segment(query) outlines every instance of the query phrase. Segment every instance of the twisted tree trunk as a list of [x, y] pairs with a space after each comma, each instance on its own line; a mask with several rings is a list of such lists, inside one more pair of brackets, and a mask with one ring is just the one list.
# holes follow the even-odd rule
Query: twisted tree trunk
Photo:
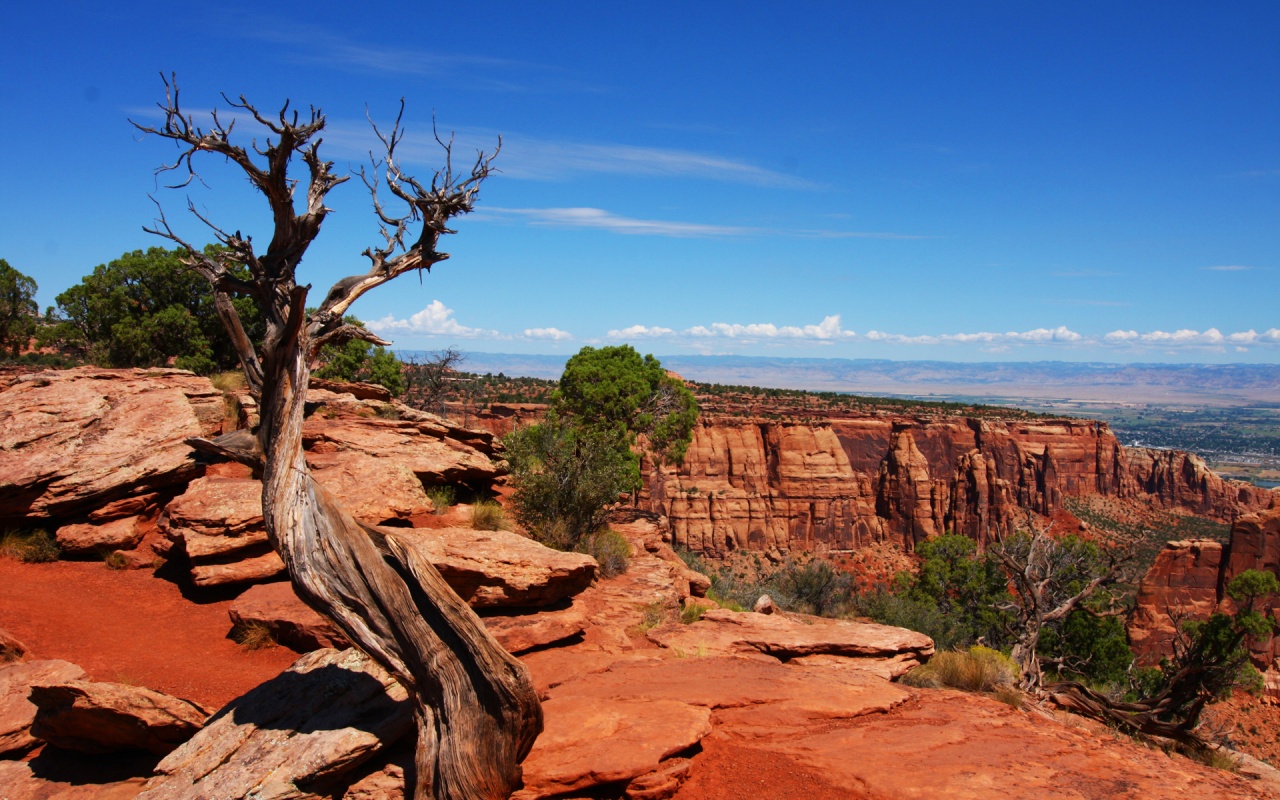
[[314, 609], [335, 621], [348, 637], [404, 683], [414, 701], [418, 734], [416, 798], [505, 798], [520, 785], [520, 764], [541, 730], [541, 711], [527, 670], [490, 637], [480, 620], [420, 555], [354, 520], [309, 475], [302, 447], [303, 410], [308, 377], [303, 333], [296, 343], [269, 365], [260, 436], [265, 456], [263, 472], [263, 509], [269, 539], [281, 556], [299, 596]]
[[[209, 280], [219, 315], [237, 351], [251, 392], [259, 399], [262, 420], [256, 432], [237, 431], [213, 441], [191, 440], [192, 446], [249, 464], [262, 474], [264, 518], [269, 539], [282, 558], [299, 597], [335, 622], [348, 638], [403, 683], [413, 699], [418, 732], [415, 799], [466, 800], [507, 797], [522, 784], [520, 765], [542, 728], [541, 708], [526, 668], [503, 650], [429, 562], [350, 516], [310, 476], [302, 446], [304, 408], [312, 360], [325, 343], [341, 344], [354, 338], [388, 344], [343, 319], [351, 305], [366, 292], [412, 270], [428, 269], [449, 257], [435, 248], [452, 217], [472, 211], [480, 183], [489, 175], [493, 155], [479, 154], [468, 175], [454, 175], [450, 143], [437, 138], [444, 150], [445, 164], [428, 186], [403, 173], [393, 158], [402, 134], [399, 118], [388, 136], [373, 128], [386, 147], [386, 159], [374, 164], [372, 177], [359, 173], [370, 191], [386, 245], [365, 250], [371, 269], [336, 281], [313, 314], [305, 311], [309, 286], [297, 284], [295, 273], [328, 212], [326, 192], [344, 181], [317, 153], [326, 118], [314, 107], [306, 120], [285, 105], [274, 119], [264, 115], [242, 98], [229, 104], [267, 129], [264, 148], [255, 143], [249, 151], [230, 142], [234, 121], [224, 126], [215, 112], [211, 129], [203, 130], [179, 110], [177, 85], [166, 81], [165, 124], [139, 127], [142, 132], [177, 142], [182, 152], [160, 173], [185, 167], [193, 179], [192, 157], [203, 151], [218, 154], [239, 167], [268, 201], [275, 229], [266, 253], [257, 254], [250, 238], [221, 230], [190, 208], [213, 231], [223, 248], [215, 253], [197, 249], [176, 234], [162, 214], [153, 232], [185, 247], [187, 265]], [[251, 297], [266, 322], [266, 336], [259, 349], [246, 334], [232, 296]], [[295, 206], [295, 192], [303, 184], [288, 174], [293, 155], [299, 155], [310, 170], [301, 212]], [[391, 216], [377, 198], [380, 184], [409, 206], [403, 217]], [[422, 224], [416, 241], [405, 244], [410, 224]]]

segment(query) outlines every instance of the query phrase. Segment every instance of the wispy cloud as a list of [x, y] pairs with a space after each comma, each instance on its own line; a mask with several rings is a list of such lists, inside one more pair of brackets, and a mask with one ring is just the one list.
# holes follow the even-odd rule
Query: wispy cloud
[[867, 232], [812, 229], [792, 229], [718, 225], [680, 221], [643, 219], [618, 215], [603, 209], [586, 207], [576, 208], [510, 208], [486, 206], [476, 212], [476, 218], [523, 218], [533, 225], [602, 230], [620, 234], [665, 236], [681, 238], [710, 237], [784, 236], [802, 238], [855, 238], [906, 239], [929, 238], [924, 236], [883, 232]]
[[1213, 266], [1202, 267], [1201, 269], [1206, 271], [1229, 272], [1249, 271], [1256, 268], [1252, 266], [1242, 265], [1215, 265]]
[[[677, 149], [616, 143], [598, 143], [534, 137], [514, 132], [502, 132], [502, 151], [497, 163], [504, 177], [527, 180], [566, 180], [585, 175], [606, 174], [648, 177], [680, 177], [797, 190], [814, 190], [824, 188], [819, 183], [762, 167], [723, 155]], [[363, 159], [377, 142], [366, 120], [329, 118], [326, 130], [326, 143], [342, 155]], [[440, 161], [441, 151], [431, 132], [431, 124], [411, 121], [405, 125], [408, 132], [398, 146], [397, 155], [403, 163], [414, 165], [435, 165]], [[456, 132], [455, 156], [480, 149], [492, 151], [500, 132], [481, 129], [461, 129]], [[374, 119], [381, 118], [375, 109]]]
[[1120, 273], [1110, 271], [1094, 270], [1071, 270], [1067, 271], [1060, 271], [1052, 273], [1055, 277], [1074, 278], [1094, 278], [1117, 277]]

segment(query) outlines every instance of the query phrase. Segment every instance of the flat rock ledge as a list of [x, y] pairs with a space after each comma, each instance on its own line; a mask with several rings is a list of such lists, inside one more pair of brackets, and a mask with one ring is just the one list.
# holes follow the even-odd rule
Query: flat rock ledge
[[928, 636], [906, 629], [876, 624], [793, 615], [740, 612], [717, 609], [706, 612], [700, 620], [689, 625], [669, 625], [649, 631], [648, 638], [660, 646], [687, 655], [763, 654], [784, 662], [809, 663], [826, 663], [867, 670], [892, 680], [926, 661], [934, 654], [934, 643]]
[[18, 757], [40, 745], [40, 741], [30, 732], [38, 708], [28, 700], [32, 685], [41, 683], [78, 680], [86, 677], [86, 673], [77, 665], [61, 660], [38, 660], [0, 665], [0, 758]]

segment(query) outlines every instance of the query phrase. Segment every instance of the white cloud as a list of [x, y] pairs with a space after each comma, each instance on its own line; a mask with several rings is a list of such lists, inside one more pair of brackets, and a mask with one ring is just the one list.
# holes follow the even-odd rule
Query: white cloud
[[460, 338], [504, 338], [498, 331], [464, 326], [453, 319], [454, 311], [438, 300], [433, 300], [430, 304], [407, 319], [397, 319], [390, 314], [378, 320], [368, 323], [368, 327], [375, 332], [393, 334], [431, 335], [452, 336]]
[[614, 339], [647, 338], [658, 338], [670, 336], [676, 334], [673, 329], [657, 326], [649, 327], [641, 325], [634, 325], [624, 329], [608, 331], [607, 337]]
[[935, 334], [904, 334], [873, 330], [860, 334], [843, 328], [840, 315], [830, 315], [817, 325], [789, 326], [770, 323], [733, 324], [720, 322], [707, 325], [696, 325], [679, 331], [669, 328], [638, 325], [608, 332], [608, 339], [661, 338], [684, 340], [689, 345], [701, 348], [711, 341], [746, 343], [786, 340], [807, 342], [811, 344], [831, 344], [837, 342], [861, 342], [912, 346], [975, 345], [989, 352], [1002, 352], [1013, 346], [1053, 346], [1064, 347], [1101, 346], [1221, 349], [1225, 346], [1280, 345], [1280, 328], [1271, 328], [1262, 333], [1252, 330], [1226, 334], [1217, 329], [1160, 331], [1115, 330], [1100, 336], [1082, 334], [1065, 326], [1043, 327], [1022, 331], [994, 332], [985, 331]]
[[546, 327], [544, 328], [532, 328], [523, 330], [523, 337], [531, 339], [537, 339], [559, 341], [571, 340], [574, 337], [569, 332], [553, 327]]
[[1203, 270], [1209, 271], [1230, 272], [1247, 271], [1255, 269], [1253, 266], [1241, 265], [1216, 265], [1200, 268]]

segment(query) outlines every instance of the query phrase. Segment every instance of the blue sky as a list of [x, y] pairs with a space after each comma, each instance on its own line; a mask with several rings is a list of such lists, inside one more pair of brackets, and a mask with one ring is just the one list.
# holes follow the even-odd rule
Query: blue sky
[[[208, 188], [159, 189], [152, 170], [175, 152], [165, 141], [139, 138], [126, 120], [152, 121], [163, 72], [176, 71], [186, 108], [197, 113], [222, 105], [221, 91], [273, 110], [286, 98], [324, 108], [330, 128], [323, 151], [343, 170], [363, 164], [374, 141], [364, 114], [388, 124], [405, 97], [408, 165], [426, 176], [438, 160], [429, 124], [456, 131], [461, 156], [504, 138], [498, 174], [484, 187], [479, 209], [444, 244], [453, 257], [421, 280], [409, 275], [361, 299], [354, 312], [403, 348], [570, 354], [585, 344], [633, 343], [645, 352], [952, 360], [1280, 361], [1280, 6], [1275, 3], [725, 3], [209, 4], [13, 4], [4, 12], [1, 257], [39, 281], [41, 307], [101, 262], [160, 242], [140, 231], [154, 218], [153, 193], [188, 238], [208, 241], [198, 222], [183, 217], [187, 196], [222, 226], [268, 236], [266, 208], [231, 167], [211, 158], [198, 165]], [[364, 188], [353, 180], [329, 195], [333, 213], [301, 272], [320, 292], [336, 278], [366, 268], [360, 252], [379, 240]]]

